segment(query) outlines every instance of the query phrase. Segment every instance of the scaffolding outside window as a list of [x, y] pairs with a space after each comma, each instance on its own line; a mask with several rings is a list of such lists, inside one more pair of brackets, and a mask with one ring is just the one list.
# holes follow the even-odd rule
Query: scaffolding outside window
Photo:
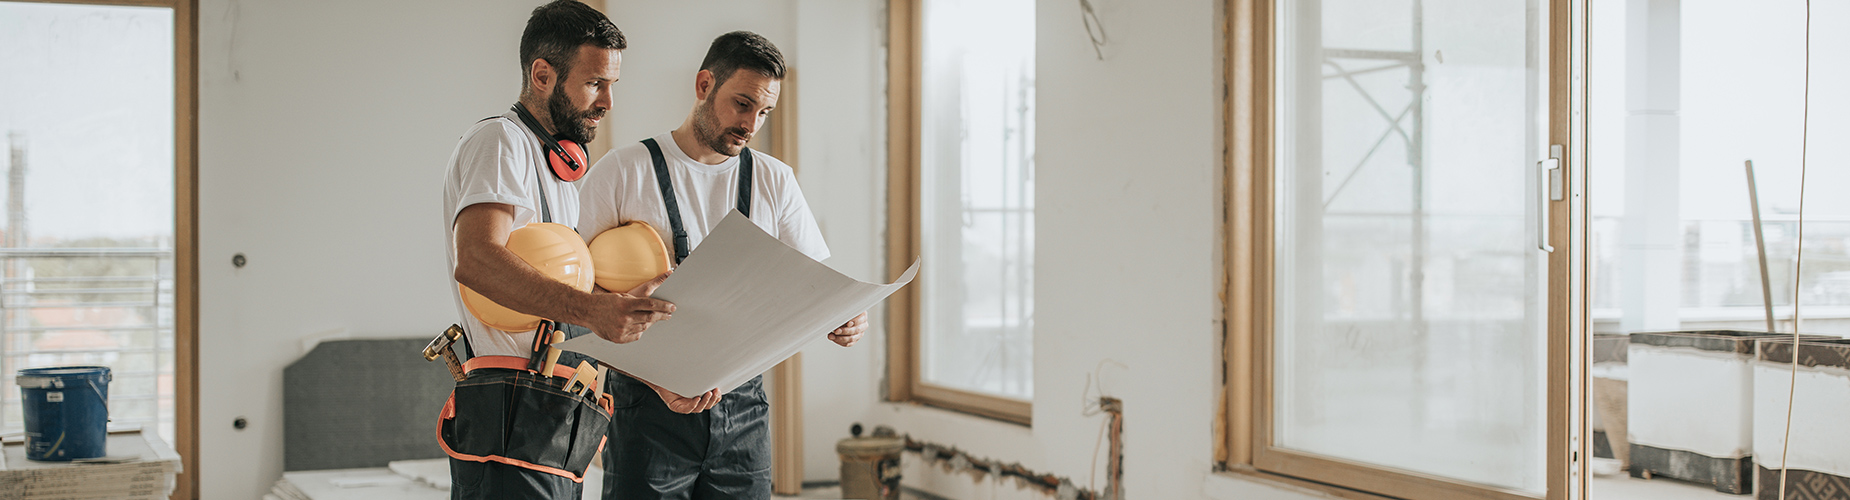
[[920, 356], [923, 382], [952, 388], [1026, 400], [1032, 398], [1034, 203], [1034, 4], [1028, 1], [933, 0], [924, 3], [921, 38], [921, 222], [924, 269]]
[[923, 264], [915, 286], [897, 293], [889, 303], [888, 399], [914, 401], [1028, 425], [1034, 393], [1035, 117], [1035, 2], [1027, 0], [889, 0], [889, 265], [919, 257]]
[[[1542, 0], [1278, 0], [1276, 8], [1273, 185], [1275, 203], [1272, 355], [1270, 440], [1256, 462], [1261, 469], [1341, 484], [1362, 469], [1439, 478], [1457, 487], [1541, 497], [1545, 490], [1547, 260], [1538, 247], [1535, 161], [1547, 156], [1546, 12]], [[1286, 457], [1309, 457], [1327, 466], [1304, 467]]]

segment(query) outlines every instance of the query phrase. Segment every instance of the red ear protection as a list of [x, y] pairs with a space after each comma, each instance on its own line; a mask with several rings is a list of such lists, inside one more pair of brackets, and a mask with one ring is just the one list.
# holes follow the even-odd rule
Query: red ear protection
[[548, 134], [535, 117], [522, 105], [517, 103], [512, 108], [523, 123], [540, 141], [542, 148], [546, 150], [548, 163], [553, 173], [562, 181], [573, 182], [584, 176], [590, 166], [584, 146], [571, 140], [559, 140]]
[[558, 140], [558, 148], [549, 148], [548, 160], [553, 173], [560, 179], [567, 182], [573, 182], [583, 177], [588, 170], [588, 159], [584, 147], [571, 140]]

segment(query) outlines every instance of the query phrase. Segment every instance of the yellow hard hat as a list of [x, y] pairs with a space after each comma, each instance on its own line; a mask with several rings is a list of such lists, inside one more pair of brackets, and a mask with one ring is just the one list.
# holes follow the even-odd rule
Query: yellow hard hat
[[603, 232], [596, 236], [589, 245], [591, 260], [595, 262], [595, 282], [607, 291], [626, 292], [671, 269], [669, 255], [656, 229], [642, 221], [632, 221]]
[[[579, 235], [569, 227], [554, 223], [532, 223], [510, 232], [506, 248], [540, 273], [582, 291], [590, 291], [594, 281], [594, 263], [589, 250]], [[488, 326], [505, 331], [524, 331], [536, 328], [542, 319], [536, 316], [518, 312], [496, 303], [465, 286], [458, 284], [465, 307], [479, 320]]]

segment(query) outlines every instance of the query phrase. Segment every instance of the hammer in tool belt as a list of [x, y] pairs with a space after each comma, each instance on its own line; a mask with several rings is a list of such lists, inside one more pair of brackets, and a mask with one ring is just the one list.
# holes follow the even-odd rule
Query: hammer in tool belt
[[446, 364], [454, 379], [459, 382], [465, 380], [466, 376], [461, 362], [455, 353], [453, 348], [454, 344], [462, 338], [464, 333], [460, 326], [453, 324], [431, 341], [422, 351], [422, 355], [426, 361], [434, 361], [439, 357], [444, 358]]

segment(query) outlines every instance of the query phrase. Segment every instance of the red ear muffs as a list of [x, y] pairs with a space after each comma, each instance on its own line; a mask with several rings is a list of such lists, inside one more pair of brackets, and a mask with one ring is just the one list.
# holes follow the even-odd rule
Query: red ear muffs
[[550, 151], [548, 155], [549, 163], [553, 172], [560, 179], [567, 182], [573, 182], [583, 177], [588, 170], [588, 159], [584, 147], [570, 140], [558, 140], [559, 147]]

